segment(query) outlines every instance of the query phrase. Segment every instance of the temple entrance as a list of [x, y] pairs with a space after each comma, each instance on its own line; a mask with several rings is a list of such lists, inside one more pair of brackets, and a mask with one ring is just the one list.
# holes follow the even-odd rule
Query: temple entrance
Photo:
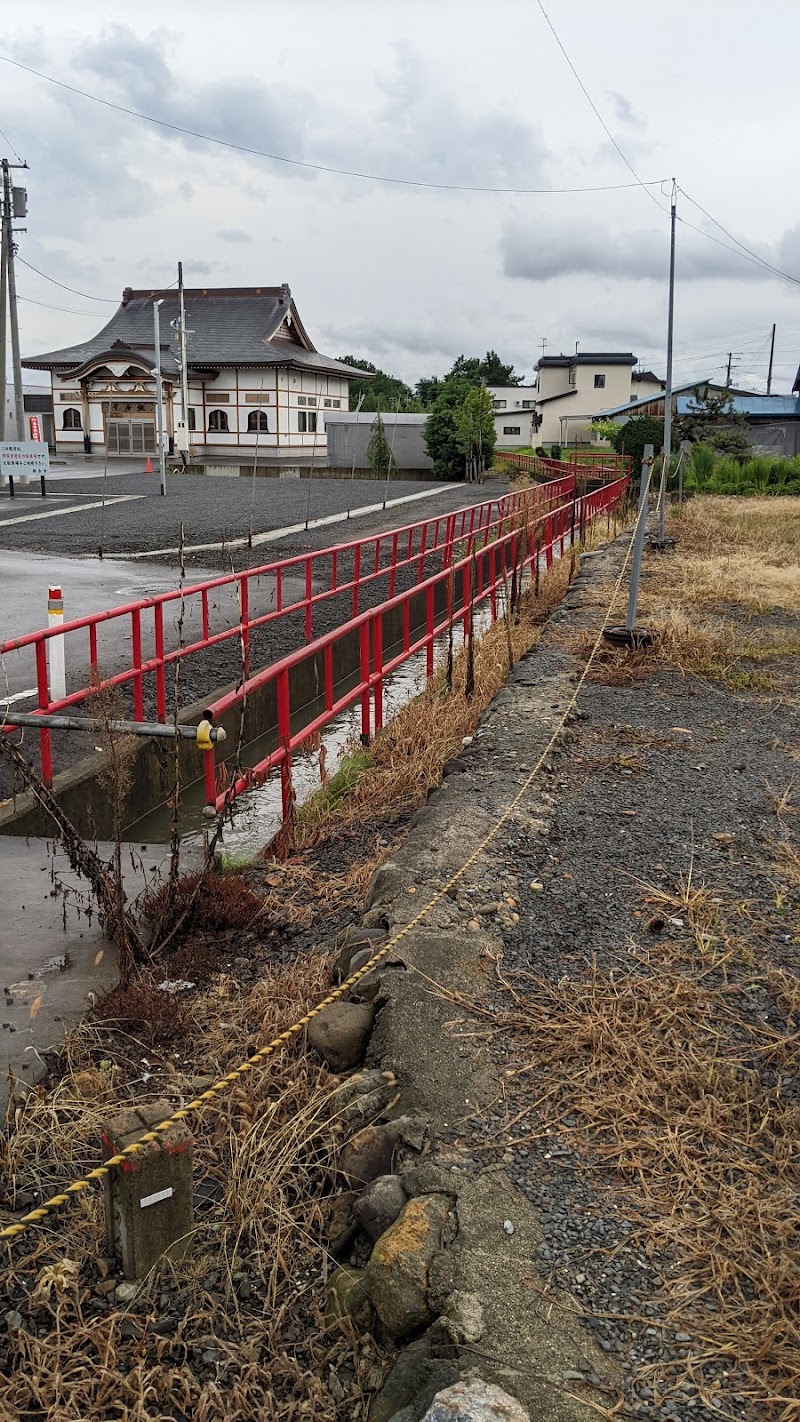
[[153, 454], [156, 448], [155, 407], [142, 401], [120, 401], [111, 401], [106, 426], [108, 455], [142, 455]]

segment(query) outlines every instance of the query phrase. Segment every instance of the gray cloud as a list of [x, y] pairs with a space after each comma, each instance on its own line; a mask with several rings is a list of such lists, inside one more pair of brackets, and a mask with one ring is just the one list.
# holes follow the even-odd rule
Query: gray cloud
[[628, 99], [622, 94], [612, 90], [608, 96], [614, 107], [618, 120], [627, 127], [638, 129], [644, 129], [648, 126], [646, 120], [634, 110]]
[[[668, 229], [612, 232], [589, 223], [559, 230], [532, 223], [508, 223], [501, 236], [500, 245], [502, 269], [504, 276], [538, 282], [544, 282], [566, 276], [611, 277], [632, 281], [664, 281], [668, 273]], [[680, 231], [676, 258], [676, 275], [682, 281], [729, 279], [752, 280], [768, 275], [753, 264], [748, 264], [734, 253], [691, 232]]]
[[218, 230], [217, 235], [220, 239], [230, 243], [239, 244], [247, 244], [252, 243], [254, 239], [252, 235], [242, 229], [236, 228]]

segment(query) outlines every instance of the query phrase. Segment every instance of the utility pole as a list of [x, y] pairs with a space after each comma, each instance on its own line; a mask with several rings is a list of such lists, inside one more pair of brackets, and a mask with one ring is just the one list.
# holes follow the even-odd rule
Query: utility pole
[[672, 424], [673, 350], [675, 267], [677, 184], [673, 178], [671, 198], [669, 285], [668, 300], [668, 319], [665, 390], [664, 395], [663, 468], [663, 486], [659, 516], [659, 537], [663, 543], [666, 497], [666, 488], [671, 455]]
[[5, 220], [3, 216], [0, 226], [0, 441], [4, 441], [6, 436], [6, 394], [7, 372], [7, 331], [6, 327], [7, 299], [7, 246]]
[[186, 336], [186, 324], [182, 262], [178, 262], [178, 269], [179, 309], [180, 325], [180, 351], [181, 373], [182, 403], [182, 412], [184, 425], [188, 440], [189, 428], [189, 408]]
[[767, 381], [767, 395], [771, 394], [775, 340], [776, 332], [776, 322], [772, 326], [769, 362]]
[[[14, 260], [15, 252], [12, 229], [13, 216], [25, 217], [26, 190], [19, 188], [12, 190], [10, 176], [10, 167], [26, 168], [28, 164], [10, 164], [7, 159], [2, 159], [3, 187], [2, 228], [8, 308], [10, 323], [15, 412], [15, 436], [18, 441], [24, 440], [24, 410]], [[5, 403], [5, 378], [2, 393], [3, 403]]]
[[160, 491], [163, 497], [166, 493], [166, 457], [164, 445], [164, 419], [160, 345], [160, 313], [159, 309], [163, 298], [153, 302], [155, 358], [156, 402], [158, 451], [160, 479]]
[[727, 359], [726, 384], [726, 390], [730, 389], [732, 360], [732, 352], [729, 352]]

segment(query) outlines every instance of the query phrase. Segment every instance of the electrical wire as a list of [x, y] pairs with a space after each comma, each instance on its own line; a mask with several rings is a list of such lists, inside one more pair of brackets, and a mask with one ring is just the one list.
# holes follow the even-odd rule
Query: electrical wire
[[15, 260], [19, 263], [60, 288], [84, 298], [106, 304], [120, 305], [118, 299], [96, 297], [66, 285], [58, 281], [35, 267], [17, 254]]
[[[792, 276], [760, 256], [738, 239], [716, 219], [699, 203], [688, 194], [685, 189], [679, 188], [681, 194], [734, 243], [741, 252], [772, 273], [800, 287], [800, 279]], [[709, 238], [716, 241], [711, 235], [695, 227], [694, 230]], [[693, 224], [686, 223], [687, 227]]]
[[46, 303], [17, 294], [17, 300], [29, 304], [33, 304], [46, 309], [59, 312], [98, 319], [103, 319], [107, 313], [93, 313], [85, 311], [79, 311], [72, 308], [63, 308]]
[[258, 157], [302, 169], [374, 182], [439, 191], [515, 195], [574, 194], [622, 190], [637, 187], [659, 187], [665, 179], [654, 180], [647, 184], [636, 174], [636, 183], [606, 184], [584, 187], [543, 188], [500, 187], [438, 183], [419, 179], [391, 176], [344, 169], [267, 152], [253, 147], [216, 137], [128, 107], [83, 90], [4, 55], [0, 54], [1, 61], [66, 91], [115, 111], [182, 135], [254, 157]]
[[596, 117], [619, 156], [635, 179], [637, 185], [641, 187], [662, 212], [668, 211], [649, 190], [650, 186], [656, 186], [644, 182], [636, 171], [608, 126], [580, 76], [545, 9], [542, 0], [537, 0], [538, 7], [558, 46], [569, 68]]
[[25, 167], [24, 161], [16, 150], [8, 137], [0, 127], [0, 135], [11, 151], [16, 159], [17, 163]]

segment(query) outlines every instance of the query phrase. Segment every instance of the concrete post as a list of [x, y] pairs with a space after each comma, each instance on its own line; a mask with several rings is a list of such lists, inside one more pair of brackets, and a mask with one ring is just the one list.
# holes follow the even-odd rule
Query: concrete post
[[[63, 634], [49, 638], [47, 643], [49, 667], [50, 697], [52, 701], [63, 700], [66, 696], [65, 651], [65, 639]], [[50, 586], [48, 596], [48, 627], [59, 627], [64, 624], [64, 606], [61, 588], [56, 586]]]
[[[178, 1123], [112, 1171], [104, 1182], [106, 1223], [109, 1252], [119, 1257], [126, 1279], [142, 1279], [164, 1256], [174, 1260], [183, 1258], [190, 1249], [193, 1220], [192, 1191], [192, 1135], [184, 1123]], [[162, 1100], [139, 1107], [123, 1109], [100, 1131], [105, 1160], [116, 1154], [172, 1113], [169, 1102]]]

